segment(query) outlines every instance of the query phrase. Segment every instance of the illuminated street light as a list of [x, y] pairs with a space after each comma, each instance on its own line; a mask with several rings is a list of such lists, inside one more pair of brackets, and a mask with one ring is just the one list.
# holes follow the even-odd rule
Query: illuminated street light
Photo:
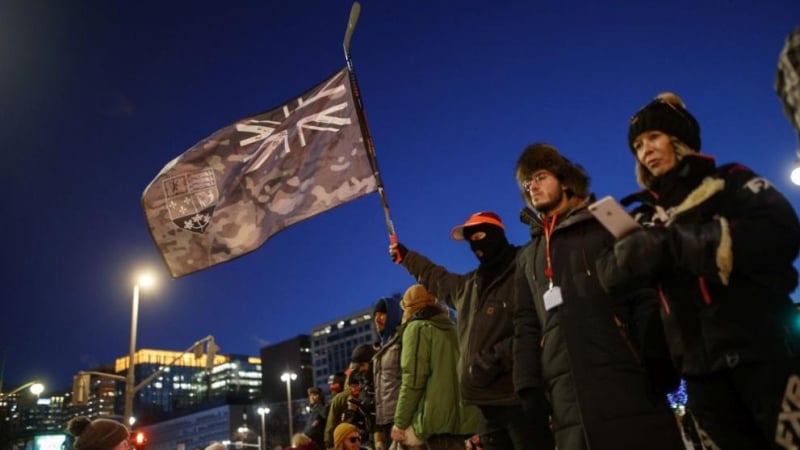
[[266, 433], [265, 416], [270, 413], [270, 408], [266, 407], [258, 407], [257, 412], [261, 418], [261, 434], [262, 450], [266, 450]]
[[40, 383], [33, 383], [30, 387], [30, 392], [37, 396], [38, 397], [44, 390], [44, 385]]
[[38, 381], [31, 381], [24, 384], [11, 391], [4, 393], [0, 392], [0, 396], [4, 396], [11, 395], [18, 393], [27, 388], [30, 388], [29, 391], [38, 397], [45, 389], [44, 385]]
[[148, 287], [153, 285], [154, 279], [151, 274], [141, 274], [137, 279], [133, 287], [131, 324], [129, 348], [128, 368], [125, 386], [124, 411], [123, 423], [128, 426], [132, 426], [133, 401], [135, 390], [134, 358], [135, 354], [138, 316], [139, 294], [140, 287]]
[[291, 398], [291, 382], [297, 378], [297, 374], [293, 372], [286, 372], [281, 375], [281, 380], [286, 383], [287, 393], [287, 405], [288, 409], [289, 429], [289, 437], [293, 436], [293, 420]]
[[790, 178], [793, 184], [800, 186], [800, 158], [793, 163]]

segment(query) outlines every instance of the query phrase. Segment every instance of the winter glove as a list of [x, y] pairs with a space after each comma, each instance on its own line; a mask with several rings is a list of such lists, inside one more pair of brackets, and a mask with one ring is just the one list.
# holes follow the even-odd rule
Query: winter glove
[[389, 247], [389, 253], [392, 261], [397, 264], [401, 263], [407, 254], [408, 250], [402, 243], [396, 242], [392, 242]]
[[468, 368], [468, 379], [477, 387], [486, 387], [494, 381], [503, 370], [502, 364], [498, 357], [492, 354], [478, 353]]
[[667, 231], [662, 228], [648, 228], [637, 230], [617, 240], [612, 249], [599, 257], [597, 263], [598, 274], [602, 287], [608, 292], [618, 292], [629, 287], [643, 282], [647, 284], [664, 268], [669, 257], [669, 248], [667, 244]]
[[536, 411], [543, 412], [541, 411], [550, 412], [550, 406], [545, 396], [544, 388], [525, 388], [519, 392], [519, 396], [522, 400], [522, 406], [524, 411]]

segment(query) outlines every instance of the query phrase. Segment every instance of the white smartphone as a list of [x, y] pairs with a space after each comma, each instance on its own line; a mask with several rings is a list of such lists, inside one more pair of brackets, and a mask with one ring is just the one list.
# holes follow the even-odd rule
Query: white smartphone
[[641, 227], [612, 196], [607, 196], [588, 206], [591, 215], [592, 213], [602, 225], [617, 238], [619, 238]]

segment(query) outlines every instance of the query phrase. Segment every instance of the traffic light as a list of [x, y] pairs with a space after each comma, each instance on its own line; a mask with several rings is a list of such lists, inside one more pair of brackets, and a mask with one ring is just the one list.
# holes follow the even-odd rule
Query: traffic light
[[131, 439], [131, 445], [137, 450], [143, 450], [146, 448], [147, 440], [145, 433], [141, 431], [137, 431], [132, 434]]
[[193, 351], [195, 360], [197, 360], [201, 359], [205, 352], [204, 351], [204, 342], [202, 341], [198, 341], [200, 342], [195, 343], [193, 347]]
[[79, 373], [73, 377], [73, 388], [72, 405], [84, 405], [88, 400], [90, 388], [91, 375], [86, 373]]
[[209, 336], [195, 343], [191, 348], [194, 355], [195, 363], [199, 365], [199, 361], [205, 356], [205, 367], [208, 371], [214, 367], [216, 354], [220, 350], [219, 346], [215, 344], [213, 336], [209, 335]]
[[214, 362], [216, 354], [221, 348], [215, 344], [213, 336], [209, 336], [209, 339], [207, 344], [206, 361], [206, 369], [209, 370], [214, 367]]

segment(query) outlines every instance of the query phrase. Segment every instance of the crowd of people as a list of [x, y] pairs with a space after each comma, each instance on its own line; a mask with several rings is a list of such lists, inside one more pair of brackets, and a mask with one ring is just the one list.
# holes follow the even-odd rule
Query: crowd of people
[[[477, 259], [477, 268], [465, 274], [456, 274], [396, 240], [388, 247], [392, 260], [406, 269], [416, 282], [399, 300], [381, 299], [373, 311], [380, 342], [371, 350], [363, 346], [354, 350], [347, 394], [338, 394], [328, 410], [325, 449], [353, 448], [333, 437], [343, 422], [358, 429], [358, 444], [365, 448], [533, 450], [544, 449], [687, 449], [792, 448], [800, 442], [800, 427], [796, 426], [800, 369], [797, 312], [789, 296], [798, 283], [794, 262], [800, 249], [800, 224], [792, 206], [769, 182], [738, 162], [717, 166], [714, 157], [701, 153], [700, 124], [677, 95], [665, 92], [636, 112], [629, 123], [628, 143], [635, 162], [636, 179], [643, 189], [622, 199], [639, 225], [624, 236], [611, 233], [588, 208], [595, 200], [586, 171], [548, 143], [528, 145], [517, 159], [516, 177], [524, 203], [519, 219], [530, 228], [530, 241], [522, 247], [509, 244], [502, 219], [493, 212], [476, 212], [450, 232], [453, 240], [466, 242]], [[665, 395], [675, 389], [684, 378], [689, 401], [676, 415]]]
[[[629, 122], [628, 143], [635, 162], [635, 177], [643, 190], [622, 199], [640, 226], [633, 231], [616, 237], [600, 223], [588, 208], [594, 201], [588, 173], [550, 144], [538, 143], [524, 148], [516, 163], [516, 179], [525, 204], [519, 218], [530, 228], [530, 241], [522, 247], [510, 244], [501, 218], [493, 212], [477, 212], [451, 231], [452, 239], [468, 243], [478, 266], [467, 274], [455, 274], [399, 242], [390, 243], [390, 256], [416, 279], [400, 299], [384, 298], [374, 305], [374, 323], [380, 342], [355, 347], [348, 370], [328, 379], [333, 397], [328, 405], [318, 387], [308, 389], [310, 411], [304, 432], [293, 438], [292, 448], [350, 450], [369, 449], [489, 450], [684, 449], [689, 433], [698, 449], [788, 449], [800, 446], [800, 365], [796, 310], [790, 298], [799, 280], [793, 264], [800, 248], [800, 223], [792, 206], [771, 183], [740, 163], [717, 165], [713, 156], [701, 152], [700, 124], [677, 95], [665, 92], [636, 112]], [[128, 431], [116, 422], [78, 418], [70, 423], [76, 450], [122, 450]], [[684, 378], [689, 400], [679, 421], [666, 402], [666, 395]]]
[[[586, 171], [549, 144], [539, 143], [525, 147], [517, 162], [516, 177], [525, 205], [519, 218], [530, 227], [530, 242], [520, 248], [507, 243], [503, 221], [492, 212], [475, 213], [451, 232], [453, 239], [466, 241], [479, 261], [477, 269], [464, 275], [454, 274], [397, 241], [390, 244], [390, 253], [425, 289], [458, 312], [458, 381], [464, 408], [479, 407], [482, 421], [478, 435], [465, 441], [467, 448], [502, 449], [682, 449], [689, 445], [707, 449], [798, 448], [800, 429], [793, 418], [800, 415], [797, 313], [790, 296], [798, 282], [793, 264], [800, 248], [800, 224], [792, 205], [766, 180], [738, 162], [718, 166], [712, 156], [701, 153], [700, 124], [677, 95], [665, 92], [636, 112], [629, 123], [628, 143], [635, 161], [636, 180], [644, 189], [622, 199], [640, 226], [630, 233], [615, 237], [588, 209], [595, 200]], [[678, 419], [666, 403], [666, 395], [684, 378], [689, 400]], [[401, 356], [401, 390], [408, 383], [406, 367], [415, 367]], [[406, 443], [408, 434], [392, 433], [392, 439]], [[429, 440], [429, 449], [451, 448]]]

